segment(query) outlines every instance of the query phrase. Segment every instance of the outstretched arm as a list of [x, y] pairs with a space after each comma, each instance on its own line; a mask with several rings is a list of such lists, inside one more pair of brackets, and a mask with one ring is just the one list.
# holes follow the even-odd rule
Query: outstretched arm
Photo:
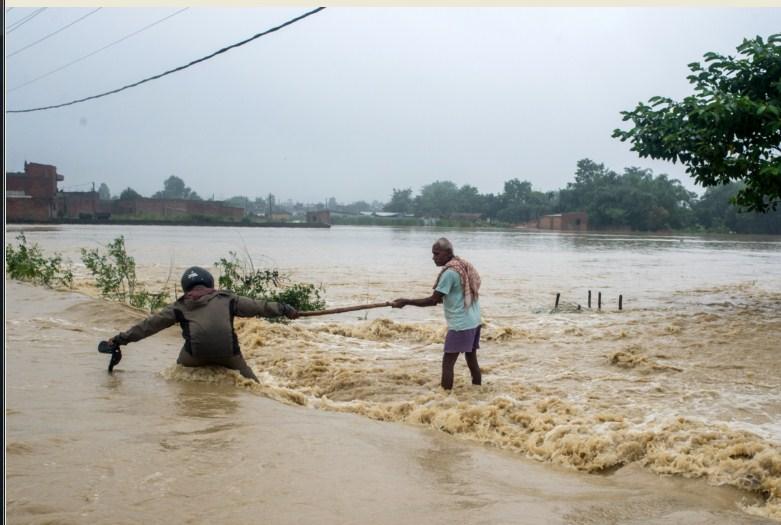
[[400, 298], [392, 301], [391, 306], [394, 308], [402, 308], [409, 305], [413, 306], [424, 307], [434, 306], [443, 302], [444, 294], [435, 290], [430, 297], [418, 299], [406, 299]]
[[294, 319], [298, 317], [298, 313], [296, 309], [289, 305], [282, 303], [251, 299], [251, 298], [240, 296], [236, 298], [236, 308], [235, 315], [242, 317], [252, 317], [259, 316], [268, 317], [285, 316], [289, 318]]
[[154, 334], [176, 323], [176, 319], [172, 305], [168, 305], [161, 310], [143, 320], [126, 331], [122, 332], [109, 340], [116, 345], [125, 345], [129, 343], [138, 341]]

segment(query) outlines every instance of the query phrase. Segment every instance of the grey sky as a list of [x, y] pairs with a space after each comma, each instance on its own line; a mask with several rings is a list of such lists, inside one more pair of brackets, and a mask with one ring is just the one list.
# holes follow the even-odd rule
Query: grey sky
[[[56, 165], [65, 176], [64, 188], [83, 189], [91, 182], [106, 182], [114, 194], [129, 186], [147, 196], [162, 188], [162, 180], [175, 173], [203, 197], [264, 196], [270, 192], [283, 200], [322, 201], [333, 195], [339, 202], [388, 200], [393, 188], [419, 188], [438, 179], [474, 185], [482, 192], [501, 192], [504, 181], [516, 177], [544, 191], [560, 188], [573, 179], [576, 161], [585, 156], [619, 171], [628, 166], [643, 166], [680, 179], [689, 189], [696, 189], [681, 166], [641, 159], [610, 134], [622, 121], [619, 113], [656, 94], [680, 98], [690, 93], [686, 65], [710, 50], [733, 54], [744, 37], [781, 32], [781, 8], [351, 8], [331, 7], [305, 20], [184, 71], [105, 98], [55, 110], [6, 115], [6, 171], [21, 171], [25, 160]], [[110, 90], [183, 64], [304, 13], [311, 8], [193, 8], [69, 68], [19, 89], [14, 88], [180, 9], [170, 8], [105, 8], [76, 25], [6, 60], [6, 109], [22, 109], [60, 103]], [[5, 37], [8, 55], [95, 8], [50, 8]], [[7, 14], [6, 27], [34, 10], [17, 8]]]

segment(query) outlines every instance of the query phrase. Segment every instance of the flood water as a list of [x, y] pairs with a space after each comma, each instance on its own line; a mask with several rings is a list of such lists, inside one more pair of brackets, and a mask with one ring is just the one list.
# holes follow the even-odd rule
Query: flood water
[[[531, 523], [758, 523], [781, 519], [781, 242], [780, 238], [570, 234], [409, 228], [334, 227], [330, 229], [64, 226], [51, 229], [24, 229], [29, 242], [38, 242], [47, 253], [60, 252], [75, 265], [77, 295], [10, 284], [6, 321], [8, 516], [12, 522], [149, 522], [170, 511], [173, 522], [213, 521], [286, 523], [323, 522], [519, 522], [527, 511]], [[178, 327], [126, 348], [119, 372], [109, 377], [94, 344], [142, 318], [138, 312], [99, 300], [79, 257], [79, 248], [101, 247], [122, 233], [141, 279], [152, 290], [174, 283], [188, 265], [211, 267], [232, 250], [258, 267], [277, 267], [295, 280], [323, 285], [328, 308], [429, 295], [438, 271], [431, 260], [430, 245], [443, 235], [480, 271], [483, 338], [479, 352], [484, 386], [472, 387], [463, 358], [457, 363], [455, 389], [447, 394], [438, 387], [444, 325], [441, 307], [369, 310], [275, 324], [258, 319], [236, 321], [243, 352], [261, 380], [258, 387], [223, 369], [184, 369], [173, 364], [179, 344]], [[382, 473], [381, 486], [368, 491], [373, 474]], [[433, 511], [445, 500], [449, 511]], [[558, 292], [561, 308], [552, 311]], [[106, 500], [116, 509], [113, 521]]]

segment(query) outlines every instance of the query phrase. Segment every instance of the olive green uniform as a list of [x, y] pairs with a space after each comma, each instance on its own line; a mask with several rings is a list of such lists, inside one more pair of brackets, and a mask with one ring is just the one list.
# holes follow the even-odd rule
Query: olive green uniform
[[258, 381], [254, 373], [243, 358], [233, 326], [233, 317], [278, 316], [283, 314], [280, 303], [252, 299], [234, 294], [228, 291], [214, 290], [193, 298], [192, 292], [181, 297], [174, 303], [169, 305], [113, 338], [116, 344], [123, 345], [143, 339], [177, 323], [180, 325], [185, 342], [177, 360], [182, 366], [200, 366], [215, 365], [237, 370], [245, 377]]

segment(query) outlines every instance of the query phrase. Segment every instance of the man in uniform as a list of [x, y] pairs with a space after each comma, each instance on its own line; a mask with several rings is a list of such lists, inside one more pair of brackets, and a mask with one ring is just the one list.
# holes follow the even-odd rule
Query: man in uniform
[[237, 295], [232, 292], [214, 289], [214, 279], [207, 270], [194, 266], [185, 271], [181, 279], [181, 284], [184, 294], [179, 299], [125, 331], [111, 338], [107, 343], [113, 348], [143, 339], [177, 323], [181, 326], [184, 343], [176, 362], [186, 367], [210, 366], [215, 365], [239, 371], [242, 376], [258, 382], [258, 378], [243, 358], [233, 324], [234, 317], [264, 317], [285, 316], [293, 320], [299, 315], [296, 309], [286, 304], [253, 299]]

